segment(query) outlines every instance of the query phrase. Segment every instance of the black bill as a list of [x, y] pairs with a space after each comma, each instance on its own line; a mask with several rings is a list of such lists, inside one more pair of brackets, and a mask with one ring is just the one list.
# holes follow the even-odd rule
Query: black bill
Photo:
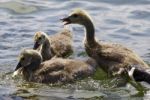
[[40, 45], [38, 42], [35, 42], [33, 49], [36, 50]]
[[64, 25], [70, 24], [71, 23], [71, 19], [70, 21], [69, 17], [68, 17], [61, 19], [63, 23], [64, 21]]
[[18, 69], [22, 67], [20, 62], [19, 62], [15, 69], [16, 72]]

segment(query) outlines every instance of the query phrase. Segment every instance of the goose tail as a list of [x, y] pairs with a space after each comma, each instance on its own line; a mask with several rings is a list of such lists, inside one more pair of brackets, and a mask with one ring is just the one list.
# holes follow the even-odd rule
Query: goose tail
[[[134, 68], [133, 76], [134, 80], [138, 82], [142, 82], [143, 81], [148, 83], [149, 85], [150, 83], [150, 73], [149, 73], [144, 70], [142, 70]], [[132, 69], [131, 68], [131, 70], [132, 70]]]

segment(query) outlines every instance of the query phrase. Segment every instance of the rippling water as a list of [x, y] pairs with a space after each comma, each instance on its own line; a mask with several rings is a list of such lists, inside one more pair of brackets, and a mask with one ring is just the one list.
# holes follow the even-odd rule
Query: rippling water
[[[39, 84], [27, 83], [22, 80], [18, 79], [12, 79], [11, 75], [16, 65], [17, 61], [17, 56], [22, 48], [30, 48], [33, 46], [33, 42], [32, 38], [35, 32], [40, 30], [48, 33], [49, 34], [53, 34], [57, 32], [63, 28], [63, 24], [61, 23], [59, 19], [67, 15], [72, 9], [77, 8], [82, 8], [88, 11], [91, 15], [94, 21], [96, 29], [96, 37], [99, 39], [111, 42], [114, 42], [122, 44], [132, 49], [138, 53], [147, 63], [150, 63], [150, 0], [84, 0], [80, 1], [74, 0], [1, 0], [0, 3], [0, 95], [4, 95], [0, 98], [12, 98], [17, 100], [26, 99], [40, 99], [49, 100], [51, 97], [51, 100], [66, 99], [70, 100], [75, 99], [84, 99], [86, 98], [90, 100], [93, 99], [93, 100], [102, 98], [109, 99], [136, 99], [138, 97], [130, 96], [138, 92], [132, 87], [110, 88], [113, 86], [108, 84], [113, 80], [103, 78], [102, 76], [106, 76], [101, 73], [101, 78], [102, 79], [98, 81], [91, 79], [84, 80], [73, 84], [69, 84], [64, 86], [57, 86], [45, 85]], [[84, 36], [82, 27], [77, 25], [72, 26], [72, 30], [74, 33], [74, 40], [75, 56], [82, 52], [84, 52], [84, 48], [82, 42]], [[150, 91], [146, 92], [145, 96], [141, 96], [137, 99], [147, 99], [150, 98]], [[148, 88], [150, 87], [144, 84]]]

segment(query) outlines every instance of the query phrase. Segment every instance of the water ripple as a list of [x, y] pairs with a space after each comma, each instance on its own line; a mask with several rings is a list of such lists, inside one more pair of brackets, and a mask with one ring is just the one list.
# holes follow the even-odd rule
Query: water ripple
[[11, 13], [15, 13], [18, 14], [16, 13], [20, 14], [18, 13], [22, 14], [29, 13], [33, 12], [37, 10], [36, 7], [31, 6], [19, 3], [20, 2], [11, 2], [13, 1], [8, 2], [0, 3], [0, 8], [7, 9], [14, 12]]
[[[67, 85], [64, 90], [64, 87], [51, 87], [46, 85], [42, 86], [38, 84], [38, 88], [34, 86], [30, 86], [29, 83], [25, 83], [11, 78], [11, 74], [6, 75], [7, 72], [12, 72], [17, 63], [17, 57], [20, 52], [23, 48], [33, 48], [33, 36], [36, 31], [42, 31], [46, 32], [50, 35], [56, 33], [63, 28], [63, 24], [61, 23], [59, 19], [65, 16], [75, 8], [82, 8], [88, 11], [91, 15], [93, 19], [96, 30], [96, 36], [99, 40], [103, 40], [108, 41], [119, 43], [126, 46], [130, 48], [136, 52], [146, 61], [150, 64], [150, 48], [149, 44], [150, 38], [150, 30], [149, 26], [150, 16], [149, 6], [150, 2], [149, 0], [99, 0], [79, 0], [81, 1], [73, 0], [1, 0], [0, 3], [0, 63], [0, 90], [0, 94], [3, 94], [3, 91], [10, 94], [19, 93], [16, 95], [28, 95], [27, 99], [30, 98], [39, 99], [43, 97], [47, 98], [62, 99], [82, 99], [86, 98], [91, 99], [100, 98], [104, 98], [108, 99], [112, 98], [117, 99], [129, 99], [131, 94], [137, 92], [133, 89], [129, 89], [125, 87], [122, 89], [116, 89], [110, 90], [110, 87], [107, 83], [111, 82], [106, 77], [101, 79], [104, 79], [97, 82], [92, 79], [87, 81], [85, 80], [71, 86]], [[86, 56], [84, 48], [82, 41], [84, 37], [84, 31], [82, 26], [76, 25], [69, 26], [74, 33], [74, 43], [75, 53], [72, 57], [81, 57], [83, 53]], [[29, 91], [28, 93], [20, 92], [20, 88]], [[69, 94], [73, 87], [74, 89], [73, 94]], [[3, 79], [1, 76], [8, 76]], [[101, 72], [100, 77], [104, 75]], [[109, 89], [105, 88], [106, 84]], [[108, 82], [103, 82], [105, 79]]]
[[136, 10], [131, 12], [132, 16], [131, 14], [130, 18], [139, 19], [144, 19], [142, 20], [150, 19], [150, 12], [148, 11], [144, 11]]

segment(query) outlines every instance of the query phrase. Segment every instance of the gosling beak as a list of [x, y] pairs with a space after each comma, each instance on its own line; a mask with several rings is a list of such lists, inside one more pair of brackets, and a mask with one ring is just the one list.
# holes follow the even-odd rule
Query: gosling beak
[[70, 18], [68, 17], [60, 19], [64, 24], [65, 25], [72, 23], [71, 22]]
[[19, 62], [15, 69], [16, 72], [18, 69], [22, 67], [20, 62]]
[[16, 77], [20, 72], [20, 70], [16, 70], [15, 72], [14, 70], [12, 77]]
[[36, 49], [41, 45], [37, 42], [35, 42], [33, 49], [35, 50]]

